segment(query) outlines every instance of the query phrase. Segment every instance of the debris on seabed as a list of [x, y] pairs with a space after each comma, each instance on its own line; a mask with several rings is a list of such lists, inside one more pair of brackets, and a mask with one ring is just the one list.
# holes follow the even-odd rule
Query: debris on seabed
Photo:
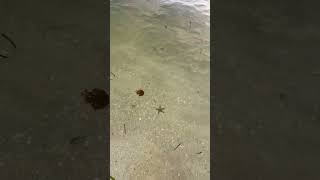
[[[114, 78], [118, 78], [117, 77], [113, 72], [109, 72], [111, 73], [111, 76], [112, 74]], [[111, 77], [110, 80], [113, 80]]]
[[123, 126], [124, 130], [124, 131], [125, 136], [127, 131], [126, 130], [126, 126], [124, 122]]
[[144, 91], [141, 89], [137, 90], [136, 89], [136, 94], [140, 96], [143, 96], [144, 95]]
[[183, 143], [179, 143], [174, 149], [175, 150], [180, 147], [180, 145]]
[[155, 109], [158, 111], [158, 115], [160, 112], [164, 113], [164, 109], [166, 108], [162, 107], [161, 108], [161, 104], [158, 108]]
[[112, 71], [111, 73], [115, 78], [116, 76]]

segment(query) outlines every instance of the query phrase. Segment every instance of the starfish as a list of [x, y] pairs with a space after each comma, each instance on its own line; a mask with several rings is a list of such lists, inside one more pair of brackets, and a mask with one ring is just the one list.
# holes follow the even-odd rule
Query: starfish
[[161, 104], [158, 108], [155, 109], [158, 111], [158, 115], [160, 112], [164, 113], [164, 109], [166, 108], [162, 107], [161, 108]]

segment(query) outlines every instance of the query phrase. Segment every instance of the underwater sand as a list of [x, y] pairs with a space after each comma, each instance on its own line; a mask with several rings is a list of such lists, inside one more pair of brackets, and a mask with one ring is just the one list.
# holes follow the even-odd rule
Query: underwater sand
[[[146, 1], [140, 0], [133, 3], [128, 1], [110, 1], [111, 17], [111, 74], [110, 104], [111, 120], [110, 124], [111, 142], [110, 156], [111, 160], [111, 175], [117, 179], [126, 180], [180, 179], [184, 180], [205, 179], [210, 179], [210, 93], [209, 24], [209, 1], [186, 1], [182, 3], [178, 1]], [[138, 96], [135, 91], [141, 88], [144, 92], [144, 96]], [[156, 110], [159, 106], [164, 107], [164, 113]]]

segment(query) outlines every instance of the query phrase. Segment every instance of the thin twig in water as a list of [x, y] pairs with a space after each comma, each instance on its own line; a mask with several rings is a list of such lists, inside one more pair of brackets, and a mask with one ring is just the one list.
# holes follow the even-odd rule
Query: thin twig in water
[[123, 124], [124, 129], [124, 133], [126, 136], [126, 128], [125, 124]]
[[111, 73], [115, 78], [116, 76], [112, 71]]
[[17, 47], [13, 40], [7, 36], [7, 35], [2, 33], [2, 35], [1, 33], [2, 37], [8, 40], [14, 48], [18, 48]]
[[175, 150], [183, 143], [179, 143], [174, 149]]
[[[114, 77], [116, 78], [117, 76], [112, 72], [110, 72], [113, 76]], [[109, 76], [110, 80], [112, 80], [114, 79]]]

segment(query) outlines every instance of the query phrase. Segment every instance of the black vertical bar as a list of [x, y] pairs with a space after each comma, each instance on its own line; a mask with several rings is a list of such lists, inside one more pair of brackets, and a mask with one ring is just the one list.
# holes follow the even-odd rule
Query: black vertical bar
[[110, 85], [109, 84], [109, 1], [65, 0], [33, 0], [29, 1], [9, 0], [0, 0], [0, 54], [8, 58], [0, 59], [0, 179], [7, 180], [19, 180], [23, 179], [38, 180], [42, 179], [51, 180], [80, 180], [109, 179], [109, 113], [108, 98]]
[[319, 153], [320, 149], [320, 123], [319, 99], [320, 86], [318, 73], [320, 65], [319, 56], [319, 31], [313, 31], [320, 28], [319, 19], [320, 15], [316, 1], [254, 1], [221, 0], [215, 3], [217, 25], [217, 30], [215, 34], [217, 39], [216, 58], [213, 69], [213, 80], [215, 95], [214, 104], [213, 139], [214, 157], [212, 174], [214, 180], [279, 180], [286, 179], [290, 180], [311, 179], [320, 179], [319, 163], [320, 159]]

